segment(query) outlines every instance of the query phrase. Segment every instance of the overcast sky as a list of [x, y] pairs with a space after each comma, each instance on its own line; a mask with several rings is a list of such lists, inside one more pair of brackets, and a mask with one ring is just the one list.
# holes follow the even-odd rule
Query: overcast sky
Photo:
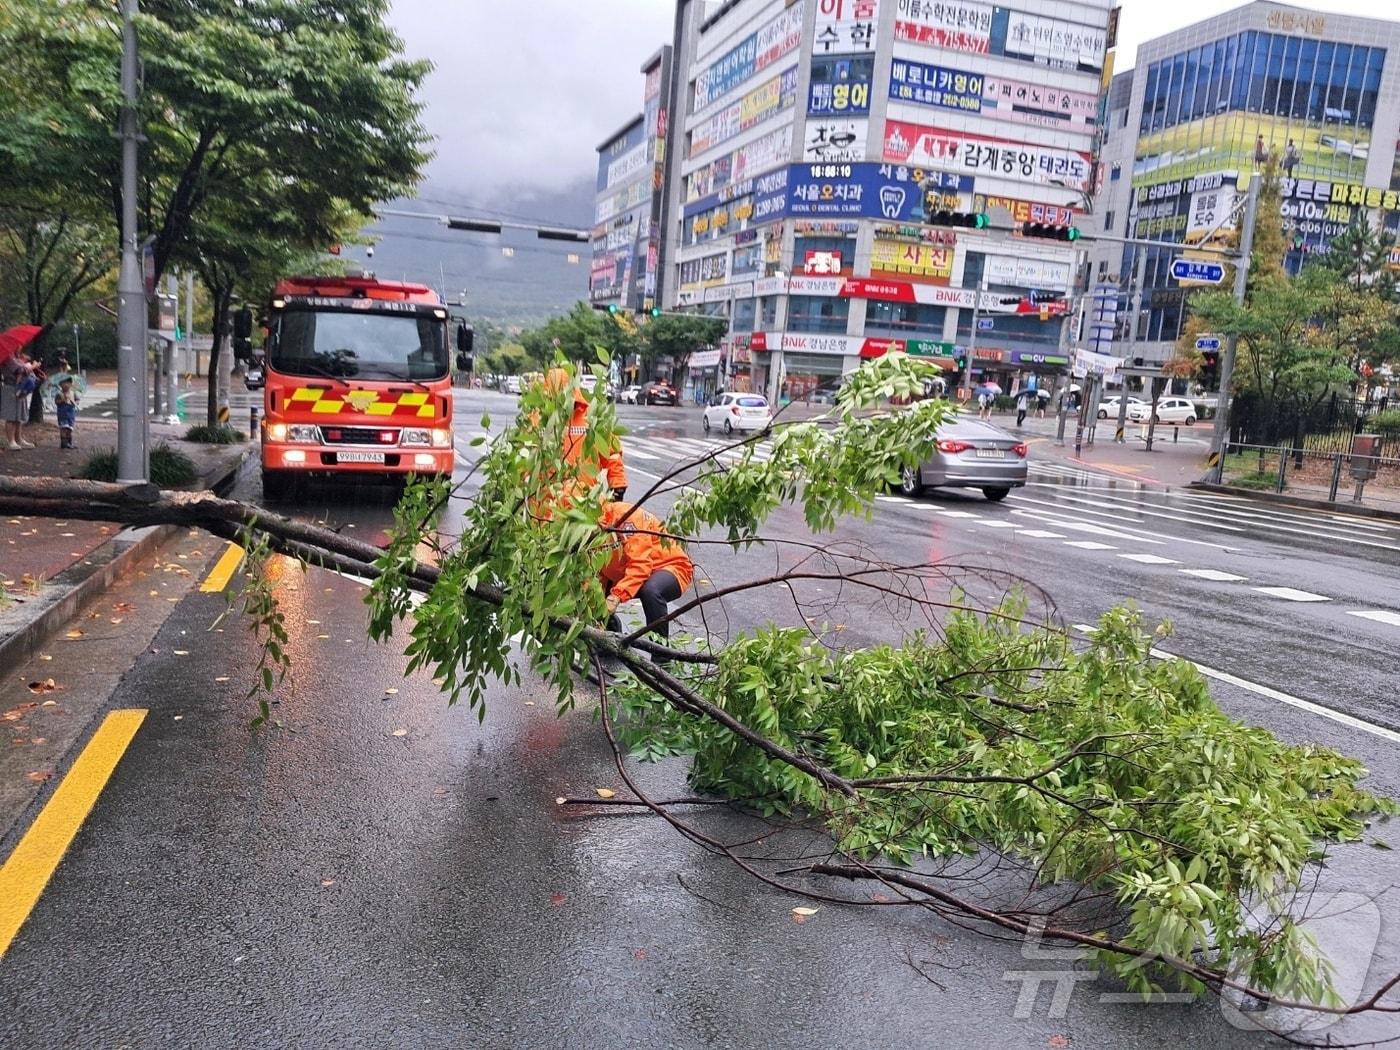
[[[424, 196], [441, 195], [456, 203], [486, 205], [499, 214], [514, 204], [519, 212], [530, 212], [533, 197], [547, 198], [594, 176], [597, 144], [641, 108], [643, 82], [638, 68], [671, 35], [673, 0], [518, 0], [508, 5], [488, 0], [394, 0], [391, 20], [404, 39], [409, 55], [430, 58], [436, 65], [425, 86], [427, 124], [438, 140]], [[1226, 0], [1124, 0], [1117, 70], [1130, 69], [1138, 43], [1237, 5]], [[1380, 16], [1393, 0], [1317, 0], [1304, 6], [1318, 11]]]

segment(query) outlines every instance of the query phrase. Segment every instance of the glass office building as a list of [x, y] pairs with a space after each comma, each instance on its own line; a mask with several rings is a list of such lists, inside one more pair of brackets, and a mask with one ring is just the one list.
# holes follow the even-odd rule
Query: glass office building
[[[1181, 285], [1170, 277], [1171, 261], [1206, 241], [1233, 236], [1236, 208], [1262, 158], [1275, 158], [1283, 176], [1281, 220], [1294, 246], [1286, 262], [1294, 272], [1321, 251], [1359, 214], [1393, 227], [1400, 212], [1400, 175], [1395, 166], [1400, 131], [1400, 23], [1323, 13], [1258, 1], [1145, 43], [1139, 48], [1137, 69], [1118, 75], [1110, 104], [1103, 158], [1106, 178], [1099, 210], [1105, 233], [1174, 242], [1183, 249], [1148, 248], [1144, 303], [1134, 355], [1158, 361], [1170, 357], [1198, 288]], [[1138, 249], [1103, 245], [1094, 250], [1099, 275], [1117, 275], [1126, 291], [1136, 275]]]

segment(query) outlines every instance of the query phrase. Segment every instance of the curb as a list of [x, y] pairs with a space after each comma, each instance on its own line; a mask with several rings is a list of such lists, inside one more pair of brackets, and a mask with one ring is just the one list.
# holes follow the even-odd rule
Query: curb
[[1348, 502], [1293, 496], [1195, 480], [1184, 487], [1188, 488], [1246, 497], [1263, 502], [1310, 509], [1318, 509], [1389, 521], [1400, 521], [1400, 511], [1391, 511]]
[[[73, 566], [53, 579], [59, 583], [72, 582], [72, 588], [8, 637], [0, 641], [0, 665], [13, 666], [32, 659], [56, 630], [71, 619], [80, 609], [132, 571], [149, 552], [159, 547], [178, 531], [181, 526], [159, 525], [124, 529], [93, 551], [86, 560], [97, 564], [90, 566]], [[212, 491], [227, 490], [253, 452], [251, 445], [236, 460], [212, 474], [206, 487]]]

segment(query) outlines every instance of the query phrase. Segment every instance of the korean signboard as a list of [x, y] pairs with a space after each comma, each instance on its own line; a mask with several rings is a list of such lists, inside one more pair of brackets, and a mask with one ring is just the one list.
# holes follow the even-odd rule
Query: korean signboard
[[983, 97], [983, 79], [981, 75], [948, 68], [894, 58], [892, 62], [889, 87], [890, 101], [902, 101], [960, 112], [980, 113]]
[[1019, 123], [1054, 127], [1073, 126], [1090, 127], [1096, 122], [1098, 100], [1096, 95], [1036, 85], [999, 77], [988, 77], [958, 69], [895, 58], [892, 63], [889, 90], [890, 100], [968, 113], [979, 113]]
[[1089, 153], [1008, 141], [957, 131], [950, 131], [892, 120], [886, 122], [883, 149], [884, 160], [908, 166], [931, 167], [1018, 181], [1063, 185], [1076, 190], [1089, 190], [1093, 159]]
[[690, 128], [691, 156], [703, 152], [762, 122], [794, 102], [797, 84], [797, 68], [793, 67], [774, 77], [747, 93], [740, 99], [722, 108]]
[[647, 161], [648, 145], [643, 141], [607, 165], [606, 189], [621, 184], [645, 169]]
[[789, 161], [791, 155], [793, 127], [787, 124], [693, 171], [687, 178], [686, 198], [688, 203], [720, 190], [733, 182], [740, 182], [757, 173]]
[[868, 120], [864, 119], [825, 118], [808, 120], [803, 155], [805, 161], [843, 162], [864, 160], [867, 146]]
[[799, 0], [701, 71], [694, 84], [692, 111], [697, 111], [722, 98], [796, 48], [800, 42], [803, 7]]
[[866, 56], [814, 58], [811, 67], [808, 106], [808, 115], [847, 114], [863, 114], [869, 111], [873, 59]]
[[873, 51], [879, 19], [880, 0], [818, 0], [814, 32], [813, 55], [856, 53]]
[[1235, 187], [1221, 187], [1216, 189], [1198, 190], [1191, 195], [1186, 228], [1187, 241], [1200, 241], [1209, 235], [1213, 237], [1221, 233], [1233, 230], [1235, 225], [1232, 216], [1237, 198]]
[[876, 239], [872, 245], [870, 271], [947, 281], [951, 278], [955, 249], [951, 247], [899, 241]]
[[813, 275], [825, 275], [840, 274], [842, 269], [842, 252], [821, 250], [822, 251], [807, 251], [804, 258], [803, 273]]
[[728, 253], [720, 253], [681, 262], [679, 269], [680, 287], [702, 287], [724, 283], [727, 275]]
[[897, 0], [895, 35], [896, 40], [967, 53], [984, 54], [989, 53], [993, 19], [993, 7], [969, 0]]
[[974, 185], [973, 178], [951, 173], [937, 172], [902, 166], [869, 162], [792, 165], [788, 173], [789, 215], [809, 217], [867, 217], [920, 224], [923, 220], [925, 195], [932, 193], [944, 198], [970, 201]]
[[1068, 288], [1071, 280], [1071, 265], [1069, 261], [1046, 260], [1008, 256], [988, 255], [985, 262], [986, 280], [991, 283], [1038, 289], [1055, 290]]
[[1077, 213], [1073, 208], [1064, 206], [993, 195], [975, 194], [974, 199], [974, 211], [985, 212], [994, 207], [1005, 208], [1011, 215], [1012, 221], [1018, 224], [1028, 222], [1044, 223], [1058, 225], [1074, 225]]
[[1023, 58], [1051, 67], [1097, 73], [1102, 70], [1106, 41], [1106, 28], [1098, 28], [1044, 16], [1012, 11], [1008, 13], [1003, 52], [1006, 56]]

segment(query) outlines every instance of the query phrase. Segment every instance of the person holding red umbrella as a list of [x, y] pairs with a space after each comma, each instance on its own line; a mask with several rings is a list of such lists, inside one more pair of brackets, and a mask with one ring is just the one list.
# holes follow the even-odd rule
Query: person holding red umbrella
[[4, 424], [4, 441], [9, 450], [14, 451], [36, 447], [23, 438], [22, 425], [27, 420], [30, 401], [43, 377], [41, 368], [24, 354], [24, 349], [46, 331], [46, 326], [20, 325], [0, 333], [0, 418]]

